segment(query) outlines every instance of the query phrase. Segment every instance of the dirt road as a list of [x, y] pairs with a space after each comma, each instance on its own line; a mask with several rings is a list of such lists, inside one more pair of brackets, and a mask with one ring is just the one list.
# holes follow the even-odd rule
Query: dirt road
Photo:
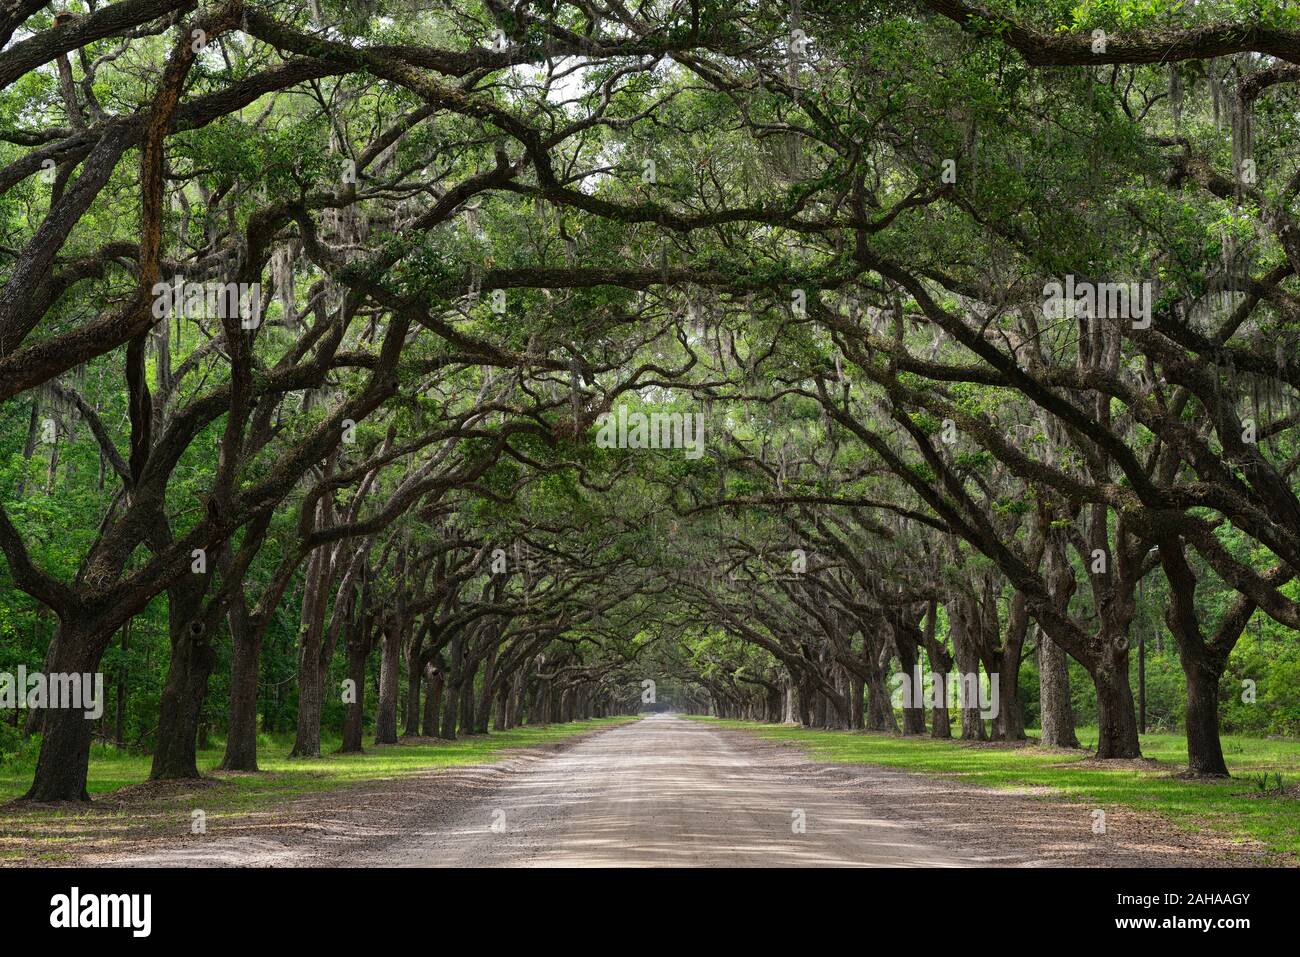
[[1090, 809], [1037, 795], [991, 790], [897, 770], [809, 762], [800, 751], [692, 720], [660, 715], [591, 735], [554, 751], [525, 753], [502, 764], [435, 773], [302, 799], [277, 812], [281, 816], [222, 827], [204, 837], [169, 840], [98, 858], [97, 863], [163, 866], [256, 865], [303, 866], [1027, 866], [1063, 864], [1079, 866], [1250, 864], [1255, 855], [1222, 839], [1188, 833], [1151, 816], [1113, 808], [1106, 835], [1093, 833]]
[[955, 862], [902, 826], [874, 816], [847, 794], [821, 790], [811, 779], [785, 774], [754, 761], [707, 725], [660, 714], [593, 737], [503, 787], [492, 802], [463, 817], [451, 831], [404, 844], [390, 863], [415, 865], [704, 866], [796, 866], [800, 865], [939, 866]]

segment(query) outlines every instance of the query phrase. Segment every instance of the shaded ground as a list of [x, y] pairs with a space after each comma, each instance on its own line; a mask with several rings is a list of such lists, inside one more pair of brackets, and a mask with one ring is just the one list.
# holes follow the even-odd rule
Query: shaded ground
[[800, 750], [738, 731], [661, 715], [481, 767], [455, 769], [300, 798], [282, 807], [230, 822], [202, 836], [162, 836], [136, 843], [129, 854], [81, 854], [79, 862], [179, 866], [230, 865], [328, 866], [695, 865], [1021, 866], [1246, 865], [1266, 862], [1258, 847], [1235, 844], [1221, 837], [1181, 831], [1156, 815], [1107, 808], [1105, 834], [1094, 833], [1094, 809], [1025, 792], [994, 790], [895, 769], [811, 762]]

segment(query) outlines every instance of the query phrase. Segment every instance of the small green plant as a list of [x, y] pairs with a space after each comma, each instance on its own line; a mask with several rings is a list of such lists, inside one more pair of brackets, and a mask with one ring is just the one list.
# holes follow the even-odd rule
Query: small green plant
[[1270, 774], [1265, 771], [1251, 776], [1251, 780], [1257, 792], [1262, 795], [1282, 795], [1285, 791], [1281, 774], [1277, 773]]

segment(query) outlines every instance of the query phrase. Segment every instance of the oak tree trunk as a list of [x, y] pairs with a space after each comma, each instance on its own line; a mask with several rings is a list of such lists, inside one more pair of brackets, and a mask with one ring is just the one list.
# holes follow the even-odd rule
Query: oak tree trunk
[[426, 667], [426, 689], [423, 712], [423, 735], [427, 737], [435, 737], [439, 736], [438, 711], [442, 701], [443, 691], [443, 675], [442, 670], [431, 664]]
[[1040, 685], [1040, 708], [1041, 744], [1046, 747], [1079, 748], [1070, 694], [1068, 663], [1065, 651], [1040, 629], [1038, 634], [1036, 651]]
[[1222, 674], [1208, 662], [1184, 651], [1180, 643], [1180, 654], [1187, 683], [1187, 705], [1185, 717], [1189, 770], [1194, 775], [1212, 777], [1229, 777], [1220, 739], [1218, 692]]
[[1097, 757], [1105, 759], [1139, 758], [1141, 754], [1132, 691], [1129, 681], [1127, 652], [1117, 654], [1097, 668], [1093, 676], [1097, 694], [1099, 735]]
[[[57, 708], [48, 708], [43, 711], [43, 733], [33, 782], [23, 799], [40, 802], [67, 801], [89, 801], [86, 785], [93, 726], [91, 721], [86, 719], [83, 708]], [[55, 636], [55, 656], [47, 658], [46, 673], [73, 674], [93, 674], [97, 669], [104, 643], [88, 640], [85, 630], [61, 622]]]
[[397, 711], [399, 691], [399, 679], [402, 639], [401, 631], [393, 624], [384, 627], [381, 643], [380, 675], [375, 724], [375, 744], [395, 744], [397, 740]]
[[346, 648], [349, 687], [355, 700], [346, 702], [345, 707], [341, 749], [341, 753], [361, 753], [363, 749], [364, 719], [364, 704], [366, 681], [366, 667], [370, 649], [370, 640], [348, 641]]
[[238, 613], [232, 612], [228, 617], [232, 638], [232, 651], [227, 741], [221, 769], [235, 771], [257, 771], [257, 693], [263, 630], [246, 621], [237, 621]]

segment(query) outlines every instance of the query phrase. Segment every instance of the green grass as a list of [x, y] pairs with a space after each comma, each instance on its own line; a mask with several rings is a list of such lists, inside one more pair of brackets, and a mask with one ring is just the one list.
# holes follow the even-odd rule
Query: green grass
[[[1097, 807], [1118, 806], [1155, 812], [1188, 831], [1208, 828], [1237, 840], [1256, 839], [1276, 854], [1300, 855], [1300, 801], [1293, 796], [1259, 796], [1252, 776], [1279, 774], [1291, 792], [1300, 779], [1300, 742], [1227, 736], [1222, 739], [1226, 760], [1234, 778], [1222, 781], [1186, 780], [1173, 775], [1186, 770], [1186, 744], [1182, 735], [1154, 734], [1141, 736], [1143, 755], [1160, 762], [1149, 770], [1074, 766], [1091, 754], [1042, 750], [1036, 747], [971, 746], [958, 742], [872, 733], [833, 731], [704, 718], [727, 727], [741, 728], [764, 738], [799, 744], [815, 759], [843, 763], [863, 763], [956, 777], [974, 784], [999, 788], [1042, 787], [1053, 789], [1058, 797]], [[1080, 742], [1096, 744], [1096, 729], [1079, 729]]]
[[[430, 769], [482, 763], [500, 759], [504, 749], [531, 746], [559, 741], [588, 731], [624, 722], [629, 718], [610, 718], [542, 726], [526, 726], [506, 731], [436, 743], [403, 743], [387, 746], [366, 745], [364, 754], [338, 754], [339, 738], [322, 740], [321, 759], [290, 759], [292, 736], [260, 739], [258, 762], [263, 775], [233, 775], [228, 779], [247, 792], [274, 791], [279, 794], [326, 790], [359, 781], [393, 778]], [[148, 779], [152, 757], [147, 754], [124, 753], [109, 745], [97, 745], [92, 749], [87, 788], [93, 798]], [[29, 767], [0, 766], [0, 804], [22, 795], [31, 784], [33, 769]], [[219, 741], [199, 753], [197, 763], [201, 774], [214, 770], [223, 756], [224, 742]]]
[[[542, 726], [530, 726], [452, 741], [428, 743], [428, 739], [385, 746], [367, 745], [364, 754], [338, 754], [339, 739], [323, 740], [321, 759], [290, 759], [291, 738], [261, 739], [258, 774], [216, 774], [217, 784], [167, 782], [175, 786], [122, 807], [109, 802], [39, 808], [0, 808], [0, 860], [31, 862], [61, 862], [81, 841], [125, 836], [129, 828], [161, 831], [187, 827], [192, 808], [202, 807], [210, 826], [307, 793], [336, 790], [367, 782], [400, 778], [435, 769], [495, 762], [509, 757], [508, 749], [548, 744], [636, 719], [617, 717]], [[147, 781], [151, 757], [121, 752], [112, 747], [95, 746], [89, 766], [88, 789], [93, 797]], [[0, 767], [0, 804], [22, 795], [30, 785], [33, 768], [5, 766]], [[219, 743], [200, 752], [197, 766], [207, 776], [221, 760], [223, 746]]]

